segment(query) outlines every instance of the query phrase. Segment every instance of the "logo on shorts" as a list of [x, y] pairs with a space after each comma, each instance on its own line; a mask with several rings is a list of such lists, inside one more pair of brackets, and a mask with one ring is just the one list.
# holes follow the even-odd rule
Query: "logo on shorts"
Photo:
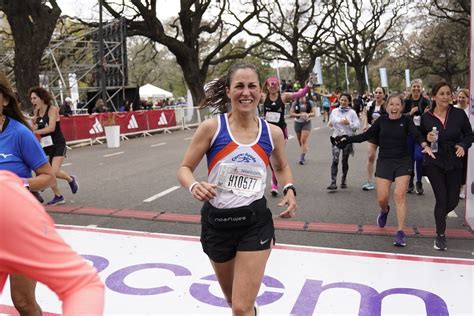
[[264, 241], [260, 240], [260, 244], [263, 245], [269, 241], [269, 239], [265, 239], [267, 240], [262, 240]]

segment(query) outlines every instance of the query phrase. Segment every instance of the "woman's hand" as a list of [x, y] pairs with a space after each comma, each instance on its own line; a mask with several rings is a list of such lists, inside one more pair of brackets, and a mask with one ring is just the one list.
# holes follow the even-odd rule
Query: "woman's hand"
[[348, 119], [344, 117], [344, 118], [341, 119], [340, 123], [344, 125], [349, 125], [350, 123]]
[[455, 145], [456, 152], [456, 156], [462, 158], [460, 157], [464, 157], [465, 153], [465, 152], [464, 148], [460, 145]]
[[300, 117], [304, 119], [306, 122], [309, 118], [309, 114], [306, 112], [302, 113], [301, 113]]
[[295, 216], [297, 207], [296, 199], [293, 190], [288, 190], [287, 193], [278, 204], [278, 206], [283, 206], [287, 205], [287, 206], [286, 210], [280, 213], [278, 217], [285, 218], [290, 218]]
[[437, 140], [437, 134], [433, 132], [429, 132], [427, 135], [427, 140], [431, 143], [436, 142]]
[[422, 153], [424, 153], [428, 155], [434, 159], [436, 159], [435, 155], [434, 155], [430, 146], [427, 145], [423, 148]]
[[208, 201], [216, 196], [217, 192], [216, 191], [217, 185], [202, 181], [203, 182], [199, 182], [193, 186], [191, 192], [194, 198], [202, 202]]

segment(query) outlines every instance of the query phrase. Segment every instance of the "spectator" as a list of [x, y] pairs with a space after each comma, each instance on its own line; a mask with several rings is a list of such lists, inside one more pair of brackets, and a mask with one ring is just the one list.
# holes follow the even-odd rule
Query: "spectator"
[[72, 100], [70, 97], [66, 97], [63, 103], [60, 108], [59, 114], [61, 115], [68, 116], [73, 115], [72, 106]]
[[108, 112], [108, 110], [107, 106], [102, 98], [97, 99], [97, 100], [93, 109], [93, 113], [103, 113]]

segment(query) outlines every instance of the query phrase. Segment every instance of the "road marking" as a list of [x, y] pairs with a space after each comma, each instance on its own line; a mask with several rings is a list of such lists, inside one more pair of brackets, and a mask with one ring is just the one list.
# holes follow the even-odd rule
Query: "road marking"
[[146, 203], [151, 202], [159, 198], [180, 188], [180, 186], [174, 186], [170, 188], [155, 195], [148, 198], [143, 201], [144, 202]]
[[61, 165], [63, 167], [72, 165], [72, 163], [65, 163]]
[[288, 136], [288, 140], [290, 140], [294, 138], [296, 136], [290, 135]]
[[98, 225], [90, 224], [92, 225], [87, 225], [86, 227], [94, 228], [98, 228]]
[[166, 143], [159, 143], [157, 144], [152, 145], [149, 147], [158, 147], [159, 146], [166, 145]]
[[193, 139], [192, 138], [192, 137], [188, 137], [188, 138], [183, 139], [186, 141]]
[[108, 157], [122, 154], [125, 152], [117, 152], [115, 153], [109, 154], [102, 156], [104, 157]]
[[422, 178], [426, 180], [429, 185], [430, 183], [430, 182], [427, 176], [425, 176]]
[[312, 130], [318, 130], [322, 128], [323, 127], [316, 127]]

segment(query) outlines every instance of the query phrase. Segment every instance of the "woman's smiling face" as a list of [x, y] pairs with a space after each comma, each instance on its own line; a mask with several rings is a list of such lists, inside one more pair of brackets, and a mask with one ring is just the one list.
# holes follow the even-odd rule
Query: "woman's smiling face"
[[245, 112], [254, 111], [254, 114], [257, 106], [260, 100], [261, 94], [261, 89], [260, 84], [258, 79], [258, 75], [253, 69], [247, 68], [236, 70], [231, 79], [230, 85], [227, 89], [227, 95], [231, 102], [232, 107], [232, 111], [241, 111]]
[[390, 120], [391, 119], [397, 119], [401, 117], [401, 115], [403, 108], [402, 101], [398, 95], [394, 95], [396, 96], [391, 96], [387, 101], [386, 109], [389, 115]]

